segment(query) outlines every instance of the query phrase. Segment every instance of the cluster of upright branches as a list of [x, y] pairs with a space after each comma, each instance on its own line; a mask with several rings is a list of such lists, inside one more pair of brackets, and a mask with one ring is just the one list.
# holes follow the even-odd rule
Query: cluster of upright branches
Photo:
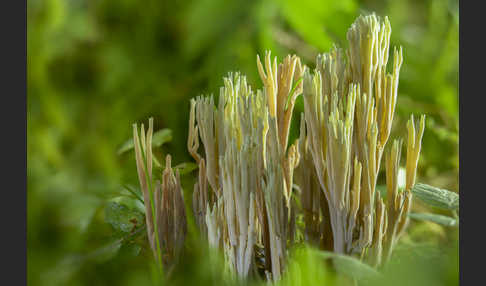
[[[318, 56], [316, 70], [304, 74], [304, 110], [305, 124], [301, 123], [301, 153], [309, 160], [304, 160], [299, 171], [303, 180], [301, 192], [305, 218], [310, 224], [307, 228], [307, 235], [324, 247], [339, 253], [356, 254], [366, 258], [372, 265], [379, 265], [383, 259], [388, 259], [394, 244], [405, 228], [411, 201], [411, 189], [415, 183], [416, 169], [426, 117], [422, 116], [416, 133], [413, 115], [408, 123], [408, 136], [405, 191], [398, 191], [398, 173], [402, 141], [396, 140], [386, 158], [386, 178], [387, 190], [386, 201], [381, 198], [376, 186], [382, 156], [390, 135], [397, 98], [399, 74], [402, 63], [402, 49], [394, 49], [392, 71], [388, 74], [387, 69], [391, 28], [387, 17], [383, 22], [374, 15], [365, 17], [359, 17], [349, 30], [347, 36], [349, 47], [345, 52], [335, 46], [329, 53]], [[311, 166], [315, 167], [315, 174], [304, 174]], [[332, 237], [328, 236], [331, 229]]]
[[[293, 239], [295, 214], [291, 212], [291, 199], [294, 169], [298, 162], [298, 153], [295, 144], [287, 148], [290, 121], [296, 97], [302, 93], [302, 82], [293, 88], [293, 83], [301, 77], [303, 68], [298, 58], [289, 56], [278, 66], [275, 58], [272, 65], [270, 53], [267, 53], [265, 60], [266, 71], [258, 60], [260, 74], [265, 84], [264, 90], [252, 91], [244, 76], [235, 73], [224, 79], [224, 85], [221, 89], [217, 108], [212, 97], [199, 97], [191, 101], [188, 148], [190, 152], [199, 165], [199, 178], [194, 188], [193, 209], [201, 232], [206, 235], [211, 245], [223, 249], [226, 259], [235, 271], [242, 277], [247, 276], [256, 258], [255, 248], [263, 250], [265, 276], [272, 279], [278, 279], [283, 271], [288, 241]], [[199, 137], [204, 145], [205, 159], [198, 155]]]
[[[388, 260], [397, 241], [407, 226], [407, 215], [411, 206], [411, 189], [415, 183], [416, 171], [425, 124], [425, 116], [416, 127], [413, 115], [407, 123], [408, 135], [406, 158], [406, 188], [399, 190], [398, 177], [402, 140], [395, 140], [387, 153], [385, 149], [390, 135], [397, 99], [399, 74], [403, 59], [401, 49], [393, 49], [393, 63], [391, 72], [387, 71], [391, 29], [388, 19], [382, 20], [374, 15], [359, 17], [347, 32], [349, 48], [345, 51], [335, 46], [330, 52], [318, 56], [315, 69], [311, 71], [295, 56], [286, 56], [281, 64], [267, 52], [262, 63], [257, 56], [257, 66], [264, 89], [253, 91], [242, 74], [232, 72], [224, 80], [217, 103], [210, 97], [197, 97], [191, 101], [189, 125], [188, 150], [199, 166], [199, 173], [193, 194], [193, 212], [201, 234], [212, 247], [222, 250], [229, 268], [241, 277], [259, 273], [270, 280], [279, 280], [285, 269], [287, 250], [296, 240], [296, 216], [302, 216], [304, 224], [304, 240], [322, 249], [356, 256], [374, 266], [379, 266]], [[179, 249], [185, 233], [185, 215], [178, 175], [174, 177], [169, 164], [164, 172], [164, 183], [156, 183], [154, 200], [151, 191], [151, 170], [149, 133], [142, 141], [142, 150], [136, 143], [137, 167], [147, 209], [147, 222], [150, 241], [155, 254], [159, 246], [172, 255]], [[304, 112], [301, 116], [300, 137], [289, 146], [289, 132], [295, 101], [302, 93], [304, 102]], [[385, 200], [375, 188], [384, 152], [387, 190]], [[135, 142], [139, 141], [135, 127], [134, 132]], [[148, 179], [143, 168], [148, 168]], [[142, 151], [146, 159], [144, 164]]]
[[155, 179], [152, 173], [153, 167], [152, 139], [153, 131], [153, 118], [149, 118], [149, 127], [146, 133], [143, 123], [141, 126], [140, 137], [136, 123], [133, 126], [133, 134], [137, 171], [145, 206], [147, 233], [149, 242], [155, 258], [161, 267], [168, 268], [172, 267], [177, 260], [183, 247], [187, 229], [185, 208], [179, 172], [174, 173], [171, 167], [171, 157], [167, 154], [166, 161], [166, 167], [162, 174], [162, 181]]

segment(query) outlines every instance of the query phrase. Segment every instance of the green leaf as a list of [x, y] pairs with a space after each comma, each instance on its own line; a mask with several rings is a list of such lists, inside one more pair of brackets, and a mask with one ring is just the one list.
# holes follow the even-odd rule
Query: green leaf
[[172, 130], [168, 129], [161, 129], [153, 134], [152, 142], [152, 146], [155, 147], [159, 147], [165, 143], [171, 141], [172, 139]]
[[380, 275], [380, 273], [370, 266], [353, 257], [349, 256], [326, 251], [317, 251], [320, 256], [326, 259], [332, 258], [337, 272], [343, 274], [348, 275], [358, 280], [376, 277]]
[[302, 76], [294, 83], [290, 93], [289, 94], [286, 101], [285, 109], [289, 108], [288, 107], [288, 103], [289, 105], [290, 100], [294, 94], [296, 90], [298, 85], [303, 81], [303, 76]]
[[179, 164], [173, 168], [179, 170], [179, 174], [182, 175], [189, 173], [198, 168], [197, 164], [196, 164], [192, 162], [186, 162]]
[[132, 149], [133, 149], [134, 145], [133, 143], [133, 139], [129, 139], [118, 149], [117, 154], [119, 155], [124, 153]]
[[137, 188], [133, 186], [128, 184], [124, 184], [123, 187], [129, 192], [138, 200], [143, 204], [144, 204], [144, 202], [141, 191]]
[[426, 184], [418, 183], [412, 188], [412, 193], [425, 203], [431, 206], [437, 207], [442, 209], [455, 210], [459, 209], [459, 194], [443, 189], [437, 188]]
[[138, 227], [142, 226], [144, 221], [143, 218], [143, 214], [137, 210], [120, 203], [112, 201], [108, 203], [105, 209], [105, 221], [111, 225], [117, 235], [124, 235], [130, 233]]
[[123, 255], [127, 257], [135, 257], [139, 255], [141, 251], [141, 247], [139, 244], [131, 242], [127, 243], [125, 243], [121, 246], [119, 251], [121, 256], [122, 255]]
[[[164, 144], [164, 143], [169, 142], [172, 140], [172, 130], [168, 129], [161, 129], [153, 134], [152, 141], [152, 147], [159, 147]], [[134, 138], [130, 138], [118, 149], [117, 154], [119, 155], [131, 150], [134, 148], [133, 139]]]
[[454, 226], [458, 226], [458, 220], [454, 218], [446, 216], [436, 214], [424, 213], [410, 213], [408, 217], [419, 220], [424, 220], [434, 222], [441, 225], [453, 227]]

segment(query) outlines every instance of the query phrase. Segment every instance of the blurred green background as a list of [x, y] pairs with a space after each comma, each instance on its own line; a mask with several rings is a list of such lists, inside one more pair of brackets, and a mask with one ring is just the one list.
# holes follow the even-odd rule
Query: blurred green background
[[[459, 159], [458, 154], [458, 60], [458, 1], [438, 0], [376, 1], [332, 0], [237, 0], [166, 1], [162, 0], [28, 0], [28, 74], [27, 163], [28, 181], [28, 284], [33, 285], [141, 285], [152, 283], [151, 254], [146, 244], [133, 242], [116, 251], [104, 247], [114, 241], [113, 229], [105, 221], [105, 207], [109, 201], [120, 197], [124, 184], [138, 185], [133, 153], [118, 155], [117, 150], [131, 135], [133, 122], [145, 122], [153, 115], [156, 130], [167, 128], [172, 129], [172, 140], [161, 147], [159, 156], [170, 153], [174, 164], [191, 161], [186, 148], [189, 108], [189, 99], [201, 94], [217, 94], [227, 72], [238, 70], [247, 75], [249, 83], [255, 88], [262, 88], [256, 67], [256, 56], [268, 49], [281, 60], [287, 53], [297, 53], [312, 69], [316, 54], [328, 51], [334, 43], [346, 47], [346, 31], [359, 14], [375, 12], [380, 16], [388, 15], [392, 26], [392, 45], [403, 45], [404, 61], [400, 77], [399, 96], [393, 136], [406, 136], [405, 122], [411, 114], [427, 114], [427, 124], [419, 167], [418, 181], [458, 192]], [[429, 285], [442, 285], [458, 281], [457, 230], [423, 222], [413, 222], [410, 228], [411, 239], [441, 246], [451, 246], [451, 253], [441, 258], [442, 267]], [[186, 201], [190, 200], [195, 173], [182, 176]], [[188, 263], [185, 270], [195, 278], [204, 270], [195, 263]], [[197, 237], [188, 242], [189, 253], [197, 253]], [[291, 137], [297, 138], [299, 116], [295, 116]], [[304, 109], [299, 99], [295, 115]], [[418, 210], [426, 208], [418, 202], [414, 206]], [[210, 278], [197, 278], [212, 284]]]

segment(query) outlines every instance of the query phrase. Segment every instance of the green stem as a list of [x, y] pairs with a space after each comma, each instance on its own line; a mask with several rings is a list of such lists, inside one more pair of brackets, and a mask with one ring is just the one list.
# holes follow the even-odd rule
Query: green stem
[[123, 187], [133, 195], [137, 199], [143, 204], [144, 204], [143, 198], [138, 194], [129, 186], [125, 184]]

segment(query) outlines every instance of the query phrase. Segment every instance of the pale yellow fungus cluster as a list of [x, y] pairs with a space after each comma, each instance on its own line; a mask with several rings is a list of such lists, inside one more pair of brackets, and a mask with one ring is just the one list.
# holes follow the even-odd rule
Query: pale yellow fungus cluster
[[[191, 101], [189, 125], [188, 150], [199, 166], [199, 173], [193, 194], [193, 212], [202, 236], [215, 248], [222, 250], [230, 269], [243, 278], [260, 270], [270, 280], [279, 280], [285, 268], [287, 249], [296, 240], [296, 217], [302, 215], [304, 223], [303, 239], [322, 249], [356, 256], [374, 266], [380, 265], [390, 257], [393, 248], [406, 226], [411, 203], [411, 189], [414, 185], [425, 121], [422, 115], [417, 130], [412, 116], [407, 125], [406, 183], [404, 191], [398, 189], [398, 174], [402, 141], [395, 140], [386, 156], [386, 199], [382, 198], [376, 187], [382, 159], [391, 131], [397, 101], [399, 74], [403, 59], [401, 48], [393, 50], [393, 62], [391, 72], [387, 72], [391, 28], [387, 17], [383, 20], [374, 15], [359, 17], [347, 32], [348, 50], [335, 47], [329, 52], [318, 56], [315, 69], [311, 71], [295, 55], [285, 57], [281, 63], [267, 51], [262, 63], [257, 56], [257, 66], [264, 89], [253, 91], [242, 74], [232, 72], [225, 79], [216, 105], [212, 97], [197, 97]], [[139, 176], [146, 204], [149, 239], [154, 252], [156, 243], [171, 253], [180, 248], [180, 241], [173, 241], [185, 235], [185, 214], [182, 209], [182, 195], [178, 176], [173, 176], [169, 156], [162, 183], [152, 187], [151, 145], [152, 123], [145, 137], [142, 125], [142, 149], [134, 126], [134, 135]], [[288, 138], [295, 101], [303, 93], [304, 109], [300, 124], [300, 137], [289, 146]], [[153, 216], [156, 217], [158, 232], [154, 230]], [[153, 200], [150, 196], [152, 188], [156, 192]], [[148, 203], [154, 200], [155, 205], [151, 207]]]

